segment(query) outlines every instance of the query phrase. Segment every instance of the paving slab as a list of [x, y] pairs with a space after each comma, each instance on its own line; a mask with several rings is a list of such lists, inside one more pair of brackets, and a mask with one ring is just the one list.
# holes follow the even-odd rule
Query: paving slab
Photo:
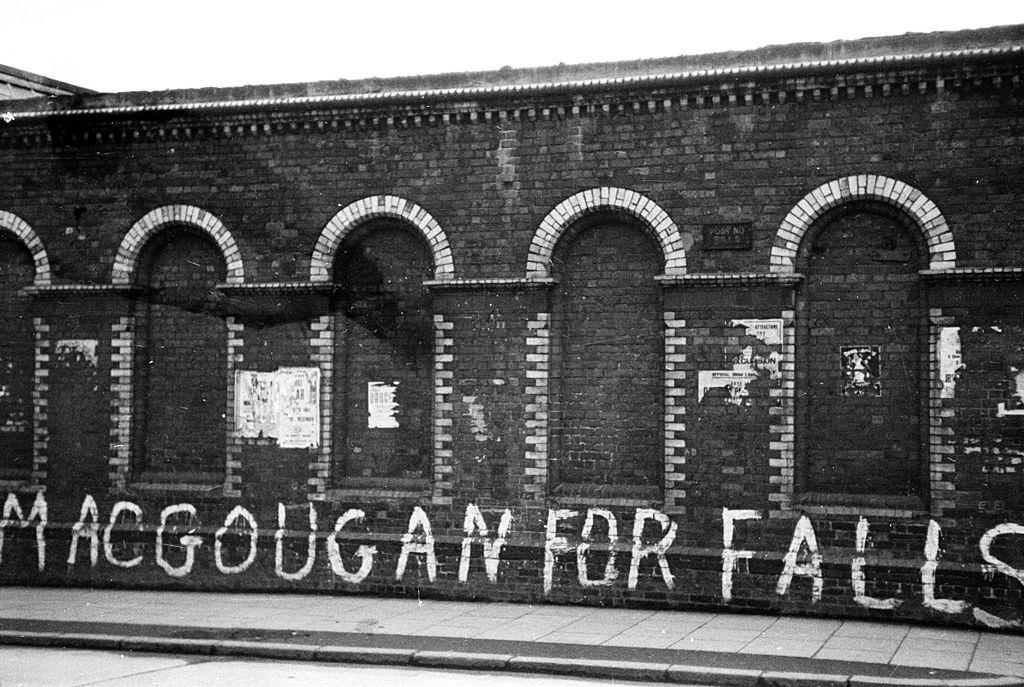
[[[1024, 682], [1024, 635], [815, 618], [611, 609], [582, 607], [499, 604], [346, 596], [134, 592], [0, 587], [0, 643], [99, 648], [185, 654], [207, 654], [402, 665], [415, 662], [460, 669], [519, 670], [742, 687], [806, 687], [813, 684], [850, 686], [856, 678], [894, 687], [909, 680], [937, 687], [1003, 687]], [[979, 671], [1011, 677], [1008, 681]]]

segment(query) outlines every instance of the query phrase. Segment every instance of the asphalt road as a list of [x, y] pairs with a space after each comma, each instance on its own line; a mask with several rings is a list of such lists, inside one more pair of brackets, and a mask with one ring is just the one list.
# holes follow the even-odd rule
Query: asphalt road
[[0, 683], [5, 687], [164, 687], [221, 687], [225, 685], [244, 685], [248, 687], [295, 686], [315, 685], [319, 687], [394, 687], [399, 684], [420, 687], [543, 687], [547, 685], [562, 687], [637, 686], [635, 682], [584, 679], [525, 674], [435, 670], [416, 668], [367, 666], [355, 664], [327, 664], [310, 662], [253, 660], [61, 649], [0, 646]]

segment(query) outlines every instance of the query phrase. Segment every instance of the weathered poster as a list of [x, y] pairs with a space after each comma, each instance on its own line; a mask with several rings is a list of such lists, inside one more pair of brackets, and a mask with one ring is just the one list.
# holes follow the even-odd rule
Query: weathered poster
[[279, 368], [275, 374], [275, 395], [278, 406], [278, 444], [284, 448], [303, 448], [318, 447], [320, 438], [320, 414], [319, 409], [320, 387], [320, 368]]
[[757, 338], [767, 345], [781, 345], [783, 341], [783, 319], [735, 319], [730, 321], [730, 326], [743, 326], [746, 330], [747, 335]]
[[1009, 374], [1010, 378], [1010, 386], [1011, 396], [1009, 402], [1000, 402], [997, 407], [997, 416], [1001, 417], [1009, 415], [1024, 415], [1024, 370], [1010, 366]]
[[399, 406], [396, 400], [397, 387], [399, 382], [396, 381], [389, 385], [379, 381], [373, 381], [367, 383], [367, 395], [368, 427], [372, 429], [386, 429], [399, 427], [396, 415]]
[[941, 327], [938, 344], [938, 354], [940, 370], [941, 386], [940, 398], [954, 398], [956, 383], [959, 373], [963, 369], [962, 352], [959, 327]]
[[880, 363], [880, 350], [878, 346], [852, 346], [840, 348], [842, 369], [843, 389], [843, 396], [881, 396]]
[[273, 372], [235, 371], [235, 436], [247, 438], [276, 438], [280, 446], [286, 448], [303, 448], [319, 446], [320, 425], [319, 406], [319, 395], [320, 373], [319, 368], [281, 368]]
[[97, 354], [96, 352], [98, 341], [94, 339], [65, 339], [56, 341], [55, 350], [57, 359], [67, 364], [73, 362], [82, 363], [95, 368], [97, 364]]
[[273, 390], [274, 373], [237, 370], [235, 374], [235, 432], [237, 436], [248, 438], [277, 437], [276, 416], [277, 412]]
[[708, 390], [712, 388], [726, 388], [729, 393], [726, 402], [741, 406], [749, 395], [748, 384], [759, 377], [759, 372], [749, 369], [719, 370], [703, 370], [698, 372], [698, 402], [702, 400]]

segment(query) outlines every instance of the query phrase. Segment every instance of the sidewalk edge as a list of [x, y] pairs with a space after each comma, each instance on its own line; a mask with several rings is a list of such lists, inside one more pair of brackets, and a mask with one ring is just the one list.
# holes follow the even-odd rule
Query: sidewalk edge
[[364, 647], [209, 639], [193, 639], [137, 636], [131, 637], [101, 634], [0, 630], [0, 645], [119, 650], [291, 660], [392, 665], [415, 665], [434, 668], [527, 672], [637, 681], [660, 681], [724, 687], [853, 687], [1024, 687], [1024, 678], [1009, 676], [983, 676], [960, 679], [929, 679], [783, 672], [646, 662], [581, 659], [571, 662], [542, 656]]

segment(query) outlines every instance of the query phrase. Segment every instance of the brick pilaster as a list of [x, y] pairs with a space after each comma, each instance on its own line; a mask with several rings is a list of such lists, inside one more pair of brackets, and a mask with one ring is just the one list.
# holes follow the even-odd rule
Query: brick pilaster
[[542, 312], [527, 323], [526, 403], [524, 408], [525, 428], [525, 445], [523, 485], [524, 498], [543, 501], [547, 494], [549, 450], [549, 394], [551, 313]]
[[226, 403], [225, 444], [226, 448], [224, 490], [224, 497], [240, 497], [242, 493], [241, 455], [242, 451], [242, 443], [235, 430], [235, 371], [240, 363], [244, 362], [244, 324], [235, 317], [229, 316], [225, 321], [227, 341], [226, 352]]
[[454, 341], [452, 334], [454, 323], [446, 320], [443, 315], [435, 314], [433, 318], [435, 330], [434, 371], [433, 431], [434, 449], [433, 480], [433, 503], [440, 505], [449, 505], [453, 502], [452, 491], [454, 486], [451, 475], [453, 468], [452, 430], [453, 422], [453, 356]]
[[685, 513], [686, 458], [685, 454], [686, 442], [685, 407], [684, 402], [686, 374], [685, 370], [687, 337], [683, 335], [687, 321], [676, 318], [676, 313], [670, 311], [664, 313], [664, 452], [664, 500], [666, 513]]
[[333, 400], [335, 315], [324, 315], [312, 320], [309, 347], [311, 364], [320, 368], [320, 400], [321, 436], [319, 449], [310, 456], [307, 499], [311, 501], [324, 501], [331, 477], [330, 473], [333, 435]]

